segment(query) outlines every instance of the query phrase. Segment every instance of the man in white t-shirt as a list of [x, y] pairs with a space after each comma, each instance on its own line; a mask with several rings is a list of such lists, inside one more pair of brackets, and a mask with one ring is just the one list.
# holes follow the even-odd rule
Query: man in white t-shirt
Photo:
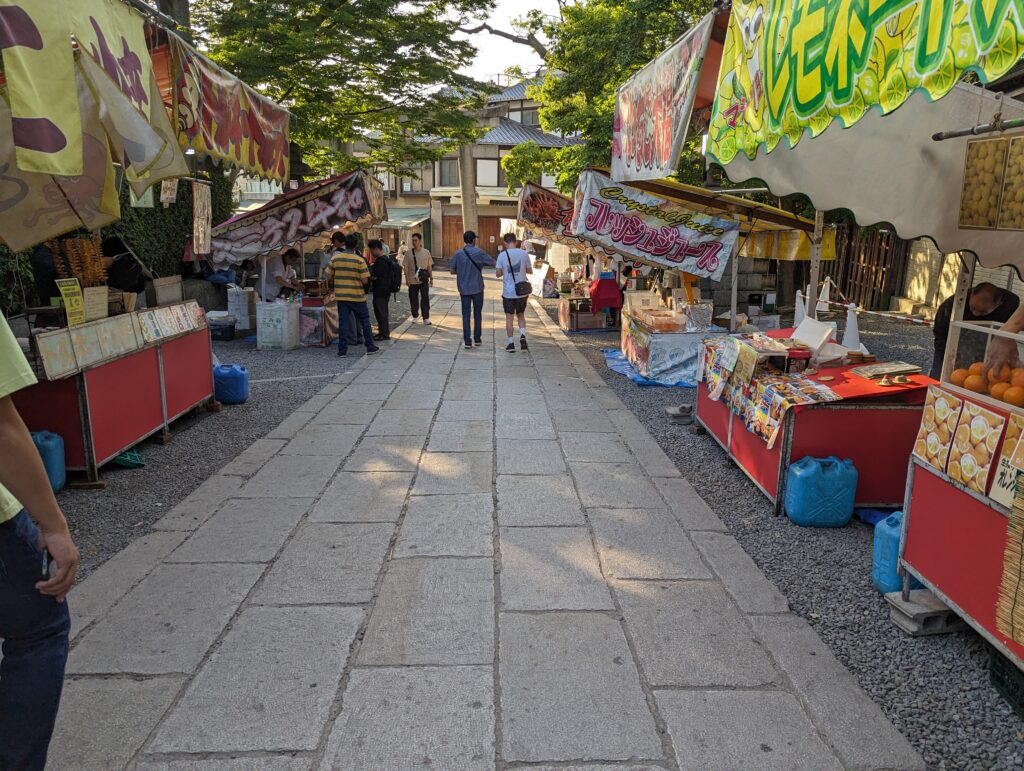
[[503, 236], [504, 248], [498, 256], [496, 264], [496, 276], [503, 279], [502, 303], [506, 318], [506, 330], [508, 337], [506, 351], [515, 352], [514, 333], [514, 320], [518, 320], [521, 350], [527, 350], [525, 311], [530, 291], [520, 295], [516, 288], [516, 283], [527, 282], [526, 276], [533, 272], [530, 255], [524, 250], [515, 246], [517, 240], [514, 234], [508, 233]]
[[281, 255], [273, 255], [266, 258], [265, 269], [265, 276], [260, 276], [257, 287], [263, 302], [273, 302], [279, 295], [283, 285], [278, 279], [285, 279], [285, 265]]

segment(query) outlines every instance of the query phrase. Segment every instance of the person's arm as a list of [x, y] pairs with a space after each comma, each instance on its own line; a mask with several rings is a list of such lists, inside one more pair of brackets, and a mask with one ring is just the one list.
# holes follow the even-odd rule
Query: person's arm
[[[985, 369], [986, 373], [991, 370], [1001, 371], [1004, 365], [1013, 365], [1018, 363], [1019, 357], [1017, 343], [1014, 339], [993, 336], [989, 338], [985, 359]], [[1021, 305], [1000, 328], [1004, 332], [1020, 333], [1024, 328], [1024, 305]]]
[[41, 546], [47, 549], [57, 565], [58, 570], [54, 578], [36, 583], [36, 588], [42, 593], [63, 601], [75, 580], [79, 558], [77, 549], [71, 537], [66, 519], [54, 495], [39, 453], [10, 396], [0, 398], [0, 458], [5, 459], [0, 465], [0, 482], [25, 508], [39, 525]]

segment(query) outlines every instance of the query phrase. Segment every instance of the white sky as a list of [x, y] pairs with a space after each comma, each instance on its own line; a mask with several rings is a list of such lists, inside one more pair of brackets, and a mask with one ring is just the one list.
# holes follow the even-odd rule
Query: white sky
[[[473, 66], [462, 72], [482, 81], [493, 79], [511, 65], [519, 65], [529, 72], [542, 64], [540, 57], [529, 47], [512, 42], [482, 31], [473, 37], [473, 41], [479, 51]], [[499, 0], [488, 22], [492, 27], [512, 32], [510, 20], [525, 15], [530, 9], [538, 9], [547, 14], [558, 15], [558, 0]]]

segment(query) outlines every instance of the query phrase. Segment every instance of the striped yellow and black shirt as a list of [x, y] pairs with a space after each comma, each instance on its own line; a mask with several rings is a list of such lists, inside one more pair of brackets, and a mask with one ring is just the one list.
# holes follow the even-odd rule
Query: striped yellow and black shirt
[[334, 283], [335, 298], [339, 301], [365, 301], [365, 286], [370, 278], [370, 272], [366, 262], [360, 255], [342, 252], [336, 254], [331, 258], [327, 271], [328, 277], [332, 279]]

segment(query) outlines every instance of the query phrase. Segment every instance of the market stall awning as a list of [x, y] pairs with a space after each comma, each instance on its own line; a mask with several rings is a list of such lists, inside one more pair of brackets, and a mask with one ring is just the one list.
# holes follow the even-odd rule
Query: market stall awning
[[278, 197], [255, 210], [239, 214], [212, 229], [212, 250], [209, 259], [216, 266], [238, 264], [245, 260], [278, 253], [302, 241], [339, 229], [361, 229], [374, 226], [388, 218], [382, 187], [377, 178], [359, 170], [309, 183]]
[[387, 209], [387, 219], [374, 226], [379, 229], [404, 230], [412, 229], [430, 217], [429, 207], [411, 207], [407, 208], [396, 207]]

